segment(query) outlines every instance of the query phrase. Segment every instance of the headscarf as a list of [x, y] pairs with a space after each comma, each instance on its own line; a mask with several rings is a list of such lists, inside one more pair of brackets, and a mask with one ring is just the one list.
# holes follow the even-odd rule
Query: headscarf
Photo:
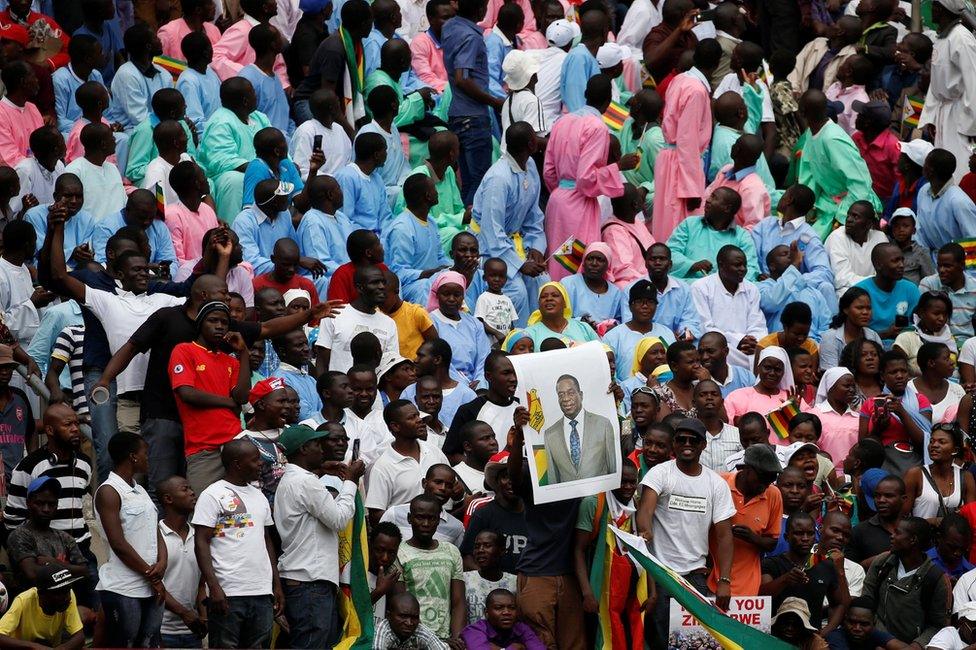
[[310, 307], [312, 303], [310, 293], [306, 290], [298, 288], [291, 288], [283, 294], [283, 300], [286, 307], [295, 300], [299, 298], [304, 298], [308, 300]]
[[667, 344], [662, 338], [650, 336], [641, 338], [636, 345], [634, 351], [634, 358], [632, 363], [631, 374], [636, 375], [640, 370], [640, 365], [642, 360], [645, 355], [654, 345], [661, 344], [667, 350]]
[[446, 270], [436, 276], [432, 283], [429, 293], [427, 304], [427, 309], [429, 313], [439, 309], [439, 302], [436, 294], [438, 289], [446, 284], [458, 284], [464, 292], [467, 287], [467, 283], [463, 275], [455, 271]]
[[[603, 278], [609, 282], [613, 282], [613, 275], [611, 271], [611, 262], [613, 258], [611, 248], [607, 244], [600, 241], [595, 241], [585, 248], [582, 259], [583, 263], [590, 254], [595, 252], [603, 254], [607, 262], [607, 270]], [[582, 276], [584, 266], [582, 262], [576, 272]]]
[[521, 340], [525, 338], [531, 338], [527, 332], [524, 329], [516, 328], [511, 330], [502, 343], [501, 348], [506, 352], [511, 353], [515, 345]]
[[[757, 366], [761, 364], [764, 359], [771, 358], [778, 359], [784, 364], [784, 372], [780, 382], [779, 389], [788, 391], [793, 388], [795, 381], [793, 375], [790, 361], [787, 353], [782, 347], [776, 346], [771, 346], [761, 350]], [[759, 384], [761, 380], [758, 376], [758, 371], [755, 385]]]
[[[573, 317], [572, 306], [569, 296], [565, 288], [559, 282], [551, 281], [541, 285], [539, 292], [539, 297], [546, 288], [552, 287], [557, 289], [561, 295], [564, 301], [563, 317], [568, 320]], [[537, 309], [528, 318], [527, 324], [532, 325], [541, 321], [542, 319], [541, 311]]]
[[818, 406], [827, 400], [828, 393], [837, 382], [846, 375], [854, 376], [847, 368], [839, 367], [832, 367], [825, 372], [822, 378], [815, 397], [815, 401], [814, 405]]

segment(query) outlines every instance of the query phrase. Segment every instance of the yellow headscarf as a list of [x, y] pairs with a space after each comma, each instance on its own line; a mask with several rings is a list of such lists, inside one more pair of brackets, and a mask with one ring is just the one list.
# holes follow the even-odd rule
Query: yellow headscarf
[[[573, 316], [572, 308], [570, 299], [566, 290], [559, 282], [553, 281], [543, 284], [539, 291], [539, 297], [546, 288], [551, 287], [556, 288], [560, 293], [564, 301], [563, 317], [570, 320]], [[542, 320], [541, 312], [537, 309], [528, 318], [527, 324], [532, 325]]]
[[658, 344], [662, 345], [666, 350], [668, 346], [664, 340], [658, 337], [642, 337], [635, 346], [634, 357], [630, 374], [635, 375], [640, 372], [640, 368], [641, 362], [646, 353], [654, 346]]

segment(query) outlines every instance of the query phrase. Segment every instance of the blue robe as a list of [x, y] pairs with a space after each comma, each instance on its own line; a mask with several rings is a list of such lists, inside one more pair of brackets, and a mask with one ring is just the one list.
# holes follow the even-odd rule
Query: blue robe
[[648, 333], [644, 334], [632, 330], [624, 324], [618, 325], [605, 334], [602, 340], [614, 350], [617, 381], [623, 381], [632, 377], [633, 356], [638, 343], [642, 338], [653, 337], [661, 338], [668, 346], [675, 342], [675, 337], [671, 330], [657, 323], [653, 323], [652, 329]]
[[459, 321], [449, 321], [437, 312], [431, 314], [432, 320], [440, 338], [444, 339], [451, 346], [453, 353], [451, 365], [456, 370], [462, 374], [468, 382], [476, 380], [480, 382], [484, 382], [484, 362], [491, 349], [491, 344], [486, 334], [482, 323], [469, 314], [462, 312]]
[[[939, 197], [933, 197], [930, 184], [920, 191], [917, 196], [916, 241], [933, 252], [938, 251], [945, 244], [959, 240], [976, 237], [976, 205], [961, 188], [950, 181], [950, 186], [944, 187]], [[957, 161], [957, 164], [966, 164], [968, 161]]]
[[118, 113], [118, 118], [125, 130], [129, 131], [148, 118], [151, 111], [151, 99], [157, 90], [173, 87], [172, 75], [157, 65], [153, 64], [157, 72], [153, 77], [148, 77], [138, 70], [130, 60], [120, 67], [111, 83], [112, 100]]
[[545, 254], [547, 243], [543, 227], [544, 215], [539, 206], [540, 179], [534, 160], [528, 160], [524, 171], [512, 157], [505, 154], [487, 170], [474, 196], [472, 211], [472, 222], [477, 224], [479, 229], [476, 234], [482, 258], [497, 257], [506, 261], [508, 278], [502, 292], [512, 300], [519, 315], [518, 326], [523, 327], [529, 315], [536, 305], [540, 286], [549, 280], [548, 274], [544, 273], [534, 278], [518, 273], [525, 260], [525, 250], [533, 249]]
[[232, 224], [232, 228], [238, 235], [243, 251], [244, 260], [253, 266], [255, 276], [270, 272], [274, 266], [270, 258], [275, 244], [280, 238], [296, 239], [297, 235], [292, 223], [291, 216], [287, 210], [282, 212], [273, 220], [255, 206], [250, 206], [239, 213]]
[[58, 129], [66, 139], [76, 121], [82, 117], [82, 112], [75, 99], [75, 92], [85, 81], [90, 81], [104, 84], [101, 73], [94, 69], [85, 80], [79, 79], [70, 64], [56, 70], [52, 76], [55, 100], [55, 108], [58, 121]]
[[561, 70], [561, 79], [560, 86], [561, 96], [568, 112], [574, 112], [586, 106], [585, 91], [588, 80], [593, 76], [600, 73], [600, 69], [596, 59], [585, 45], [581, 43], [570, 50], [563, 62]]
[[443, 266], [450, 266], [450, 261], [441, 248], [438, 226], [431, 218], [422, 223], [410, 210], [406, 210], [392, 220], [383, 233], [384, 246], [387, 253], [386, 261], [390, 269], [399, 277], [401, 284], [401, 295], [405, 301], [420, 304], [426, 304], [433, 277], [419, 278], [423, 271]]
[[295, 390], [299, 397], [299, 409], [298, 422], [307, 419], [320, 412], [322, 407], [321, 398], [316, 389], [316, 378], [306, 372], [299, 370], [294, 370], [292, 366], [283, 363], [279, 366], [278, 374], [286, 384]]
[[[340, 211], [333, 215], [328, 215], [316, 209], [311, 209], [304, 214], [297, 230], [297, 238], [302, 254], [321, 261], [326, 269], [324, 276], [315, 282], [318, 289], [319, 281], [323, 281], [327, 293], [328, 283], [335, 270], [341, 265], [350, 261], [346, 248], [346, 240], [355, 228], [351, 221]], [[326, 294], [320, 290], [320, 299], [324, 299]]]
[[242, 68], [237, 75], [250, 81], [255, 90], [257, 98], [257, 109], [267, 116], [271, 124], [285, 135], [290, 136], [295, 128], [295, 123], [290, 117], [290, 107], [282, 85], [276, 74], [267, 75], [253, 63]]
[[[369, 77], [373, 72], [379, 68], [381, 60], [381, 49], [388, 39], [383, 35], [381, 31], [374, 27], [371, 32], [362, 42], [364, 54], [364, 65], [365, 77]], [[403, 93], [410, 93], [426, 86], [411, 68], [401, 75], [399, 82]], [[403, 40], [399, 34], [394, 33], [393, 39]], [[335, 13], [339, 10], [333, 1]], [[329, 33], [333, 33], [335, 29], [330, 26]]]
[[83, 24], [75, 30], [74, 35], [85, 34], [92, 36], [100, 43], [105, 63], [100, 72], [105, 84], [110, 85], [113, 81], [116, 70], [115, 54], [124, 51], [124, 45], [122, 32], [118, 16], [104, 22], [100, 34], [96, 34]]
[[[64, 225], [64, 255], [68, 268], [74, 269], [76, 265], [69, 257], [77, 246], [86, 243], [92, 244], [96, 226], [96, 221], [86, 210], [80, 210], [79, 212], [67, 220]], [[25, 212], [24, 220], [33, 226], [37, 237], [36, 254], [40, 252], [46, 236], [47, 221], [50, 205], [39, 205]], [[104, 249], [100, 253], [104, 258]]]
[[[169, 261], [175, 264], [177, 260], [170, 233], [163, 220], [155, 219], [145, 231], [148, 239], [151, 252], [149, 262], [154, 263]], [[127, 225], [124, 217], [125, 208], [123, 210], [114, 214], [106, 217], [97, 223], [92, 238], [92, 246], [94, 250], [96, 261], [104, 265], [106, 261], [105, 249], [108, 239], [120, 229]]]
[[758, 264], [761, 271], [768, 274], [767, 256], [772, 249], [780, 245], [788, 246], [794, 241], [798, 241], [798, 247], [804, 255], [800, 270], [804, 274], [807, 286], [820, 290], [830, 311], [836, 313], [837, 299], [834, 284], [834, 278], [828, 255], [820, 239], [812, 228], [804, 222], [797, 228], [783, 232], [779, 217], [774, 215], [764, 219], [754, 226], [751, 232], [755, 244]]
[[281, 181], [290, 183], [294, 186], [290, 196], [292, 198], [303, 190], [304, 184], [296, 165], [287, 157], [280, 162], [277, 176], [273, 174], [267, 162], [260, 158], [255, 158], [248, 163], [244, 175], [242, 207], [254, 204], [254, 192], [257, 184], [264, 180], [277, 177]]
[[794, 266], [790, 265], [778, 279], [768, 278], [756, 284], [760, 294], [760, 306], [767, 320], [767, 328], [769, 332], [777, 332], [783, 329], [780, 319], [783, 309], [791, 302], [802, 302], [810, 307], [813, 317], [809, 337], [819, 344], [823, 332], [830, 328], [830, 323], [834, 310], [828, 306], [819, 288], [811, 285], [808, 276], [799, 272]]
[[[461, 378], [453, 376], [457, 373], [451, 373], [454, 380], [459, 382], [457, 386], [449, 393], [444, 393], [442, 405], [438, 418], [446, 429], [450, 427], [458, 409], [462, 405], [477, 399], [477, 395]], [[416, 404], [416, 382], [407, 387], [401, 395], [401, 398], [409, 400]]]
[[598, 323], [604, 320], [611, 319], [621, 322], [622, 314], [622, 305], [627, 302], [627, 297], [614, 283], [608, 283], [608, 291], [603, 294], [596, 294], [587, 287], [581, 274], [577, 273], [563, 278], [559, 281], [568, 292], [574, 315], [581, 318], [588, 315], [594, 322]]
[[411, 168], [403, 147], [399, 132], [396, 126], [392, 124], [390, 133], [386, 131], [374, 120], [362, 127], [357, 135], [364, 133], [377, 133], [383, 137], [387, 146], [387, 156], [384, 165], [378, 170], [385, 185], [388, 203], [391, 209], [404, 182], [408, 176]]
[[[662, 325], [672, 332], [681, 336], [687, 329], [696, 340], [704, 333], [699, 316], [691, 298], [690, 287], [684, 282], [670, 275], [670, 286], [665, 293], [658, 293], [658, 306], [652, 321]], [[628, 305], [623, 306], [623, 323], [633, 319]], [[629, 295], [629, 286], [625, 292]]]
[[507, 41], [496, 27], [484, 37], [487, 54], [489, 82], [489, 93], [496, 97], [504, 98], [508, 96], [505, 87], [502, 64], [506, 56], [513, 48], [513, 44]]
[[380, 169], [376, 169], [369, 175], [364, 174], [354, 161], [336, 172], [334, 176], [343, 191], [343, 213], [347, 215], [357, 228], [367, 229], [379, 234], [392, 217], [385, 184]]
[[194, 124], [198, 134], [202, 135], [209, 119], [221, 106], [219, 98], [219, 92], [221, 81], [215, 71], [208, 66], [204, 75], [193, 69], [189, 68], [182, 72], [176, 82], [176, 88], [184, 97], [186, 105], [185, 114]]

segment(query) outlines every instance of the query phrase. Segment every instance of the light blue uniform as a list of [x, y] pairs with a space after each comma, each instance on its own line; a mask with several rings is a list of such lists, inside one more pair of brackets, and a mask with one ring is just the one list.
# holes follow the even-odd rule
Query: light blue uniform
[[[669, 283], [664, 293], [658, 292], [658, 305], [652, 321], [657, 324], [661, 324], [673, 333], [683, 334], [687, 329], [696, 340], [704, 333], [701, 325], [700, 318], [694, 306], [689, 287], [684, 281], [669, 275]], [[633, 318], [627, 303], [623, 307], [623, 322], [627, 322]], [[629, 296], [631, 283], [626, 292]]]
[[817, 287], [811, 286], [807, 275], [800, 272], [791, 264], [777, 280], [770, 278], [757, 283], [760, 296], [760, 307], [766, 317], [768, 332], [777, 332], [783, 329], [780, 318], [783, 310], [789, 303], [796, 302], [806, 303], [810, 308], [813, 318], [809, 334], [810, 338], [819, 344], [823, 333], [830, 328], [830, 321], [834, 312], [827, 304], [821, 292]]
[[[934, 252], [946, 244], [961, 239], [976, 237], [976, 206], [966, 193], [956, 185], [951, 184], [944, 188], [938, 197], [932, 197], [931, 185], [928, 185], [918, 192], [917, 201], [918, 210], [916, 219], [917, 229], [914, 240]], [[966, 161], [956, 161], [961, 165]]]
[[[68, 326], [83, 325], [83, 319], [80, 307], [76, 301], [70, 300], [56, 305], [50, 305], [43, 311], [38, 329], [32, 338], [26, 353], [33, 358], [41, 371], [42, 375], [46, 375], [50, 363], [52, 350], [57, 339], [63, 329]], [[59, 377], [60, 386], [69, 389], [72, 385], [70, 378], [70, 369], [66, 363]]]
[[574, 112], [586, 106], [585, 91], [588, 80], [593, 76], [600, 73], [600, 69], [596, 59], [585, 45], [581, 43], [571, 49], [562, 63], [560, 89], [562, 98], [568, 112]]
[[152, 96], [160, 89], [173, 87], [172, 75], [153, 63], [156, 73], [153, 77], [148, 77], [136, 68], [130, 60], [118, 68], [111, 84], [111, 89], [113, 102], [118, 114], [118, 119], [126, 131], [130, 131], [150, 116]]
[[[88, 211], [82, 210], [64, 222], [64, 256], [69, 269], [75, 268], [75, 263], [69, 258], [77, 246], [86, 243], [92, 244], [97, 222]], [[50, 205], [39, 205], [25, 212], [24, 220], [33, 226], [37, 236], [37, 244], [35, 254], [40, 252], [46, 236], [47, 219]], [[100, 253], [104, 256], [104, 250]]]
[[[74, 35], [85, 34], [92, 36], [100, 43], [104, 57], [105, 64], [100, 71], [105, 85], [111, 84], [116, 73], [116, 63], [115, 54], [124, 50], [124, 43], [119, 19], [117, 16], [104, 22], [100, 34], [96, 34], [83, 24], [75, 30]], [[52, 14], [45, 12], [48, 16]]]
[[581, 274], [577, 273], [562, 278], [560, 282], [566, 290], [573, 308], [574, 315], [580, 318], [588, 315], [594, 322], [598, 323], [604, 320], [611, 319], [621, 322], [623, 304], [627, 302], [627, 296], [610, 281], [607, 292], [603, 294], [596, 294], [587, 287]]
[[[165, 261], [176, 262], [177, 260], [170, 232], [164, 222], [158, 219], [154, 219], [145, 231], [148, 239], [151, 252], [149, 262], [154, 264]], [[127, 224], [124, 217], [125, 207], [123, 210], [108, 216], [96, 224], [92, 239], [92, 243], [96, 261], [104, 265], [106, 261], [105, 249], [109, 238]]]
[[267, 162], [260, 158], [255, 158], [248, 163], [244, 176], [242, 208], [254, 204], [254, 192], [257, 184], [264, 180], [276, 178], [284, 182], [291, 183], [293, 187], [290, 197], [292, 198], [303, 190], [304, 184], [296, 165], [290, 159], [286, 158], [279, 163], [278, 175], [273, 175]]
[[632, 376], [631, 370], [633, 363], [633, 358], [636, 346], [642, 338], [655, 337], [662, 339], [668, 345], [675, 343], [675, 337], [671, 330], [658, 323], [653, 323], [652, 329], [646, 334], [634, 331], [624, 324], [618, 325], [604, 335], [603, 342], [613, 348], [616, 368], [616, 377], [618, 381], [624, 381]]
[[276, 74], [267, 75], [253, 63], [242, 68], [237, 75], [250, 81], [255, 91], [257, 99], [257, 109], [266, 115], [273, 126], [287, 136], [291, 135], [296, 127], [290, 116], [290, 107], [282, 85]]
[[513, 49], [513, 45], [504, 38], [496, 28], [487, 34], [484, 38], [487, 52], [489, 83], [489, 93], [496, 97], [504, 98], [508, 96], [504, 84], [504, 74], [502, 68], [502, 64], [507, 54]]
[[484, 382], [484, 362], [491, 349], [491, 344], [486, 334], [482, 323], [469, 314], [461, 312], [459, 321], [449, 320], [437, 313], [430, 315], [440, 338], [444, 339], [451, 347], [453, 352], [452, 367], [463, 375], [468, 382], [475, 381]]
[[204, 75], [189, 67], [181, 73], [176, 83], [176, 88], [184, 97], [186, 105], [186, 115], [194, 124], [198, 134], [202, 134], [210, 117], [221, 107], [219, 96], [219, 92], [221, 81], [215, 71], [208, 66]]
[[726, 364], [729, 370], [726, 385], [720, 385], [720, 390], [724, 399], [736, 389], [754, 386], [756, 382], [756, 377], [747, 369], [741, 366], [730, 364]]
[[331, 216], [315, 209], [311, 209], [304, 214], [297, 230], [297, 240], [303, 254], [321, 261], [326, 269], [324, 276], [314, 281], [318, 289], [321, 281], [325, 287], [325, 292], [319, 289], [320, 299], [324, 300], [327, 293], [328, 283], [335, 270], [341, 265], [350, 261], [346, 248], [346, 241], [355, 228], [351, 221], [340, 211]]
[[55, 107], [58, 120], [58, 128], [66, 139], [76, 121], [82, 117], [82, 112], [75, 99], [75, 92], [82, 84], [88, 81], [96, 82], [104, 85], [101, 73], [94, 69], [85, 80], [80, 79], [74, 72], [70, 63], [68, 65], [58, 69], [53, 73], [52, 77], [55, 99]]
[[410, 172], [409, 160], [404, 152], [399, 132], [395, 125], [391, 123], [391, 131], [387, 132], [374, 120], [362, 127], [357, 135], [365, 133], [376, 133], [383, 137], [387, 146], [387, 156], [384, 165], [378, 170], [383, 180], [387, 197], [387, 201], [391, 209], [400, 191], [403, 184]]
[[297, 238], [297, 234], [293, 226], [291, 216], [287, 210], [282, 212], [273, 220], [255, 206], [250, 206], [239, 213], [232, 224], [232, 228], [237, 234], [243, 250], [244, 260], [253, 266], [255, 276], [270, 272], [273, 268], [273, 264], [270, 258], [275, 244], [279, 239], [286, 238], [293, 240]]
[[771, 250], [781, 245], [789, 246], [793, 241], [797, 241], [799, 250], [804, 254], [800, 269], [808, 286], [819, 290], [831, 312], [837, 312], [837, 298], [834, 286], [834, 279], [828, 255], [820, 239], [812, 228], [801, 217], [782, 226], [779, 216], [774, 215], [764, 219], [754, 226], [751, 232], [755, 244], [758, 264], [761, 271], [768, 274], [767, 256]]
[[342, 210], [357, 228], [368, 229], [378, 234], [392, 218], [392, 214], [387, 196], [387, 191], [380, 169], [376, 169], [369, 175], [364, 174], [354, 161], [336, 172], [334, 176], [342, 189], [344, 202]]
[[420, 304], [426, 304], [433, 277], [420, 279], [420, 276], [424, 270], [450, 265], [450, 261], [441, 248], [439, 230], [432, 218], [423, 223], [408, 209], [396, 216], [383, 233], [384, 246], [387, 253], [387, 265], [401, 280], [401, 295], [405, 301]]
[[[379, 68], [381, 61], [381, 50], [387, 39], [380, 30], [374, 27], [369, 35], [363, 40], [364, 64], [365, 77], [369, 77], [373, 72]], [[410, 93], [426, 86], [411, 68], [401, 75], [399, 82], [403, 93]], [[393, 39], [403, 40], [399, 34], [394, 33]], [[338, 9], [333, 1], [334, 11], [338, 11]], [[334, 29], [330, 27], [329, 33], [334, 33]]]
[[316, 379], [305, 371], [285, 370], [283, 362], [278, 370], [278, 374], [286, 384], [295, 390], [299, 397], [300, 403], [298, 421], [307, 419], [320, 412], [322, 407], [321, 398], [316, 389]]
[[540, 179], [534, 160], [528, 159], [524, 171], [509, 154], [505, 154], [487, 170], [473, 198], [472, 219], [480, 227], [476, 235], [482, 258], [497, 257], [506, 262], [508, 279], [502, 291], [511, 299], [519, 315], [517, 326], [524, 327], [529, 314], [537, 307], [539, 288], [550, 279], [546, 272], [534, 278], [518, 273], [525, 260], [517, 249], [513, 235], [520, 234], [524, 250], [533, 249], [545, 254], [547, 244], [543, 225], [545, 216], [539, 206]]

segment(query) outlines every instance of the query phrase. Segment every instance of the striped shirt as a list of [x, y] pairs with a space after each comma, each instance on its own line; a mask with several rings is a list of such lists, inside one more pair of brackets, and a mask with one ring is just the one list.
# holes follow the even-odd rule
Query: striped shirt
[[966, 273], [964, 286], [957, 291], [951, 289], [943, 285], [938, 275], [934, 274], [923, 278], [919, 284], [920, 291], [945, 292], [951, 301], [953, 308], [949, 324], [950, 330], [957, 344], [960, 349], [967, 339], [974, 335], [973, 318], [976, 313], [976, 279]]
[[58, 508], [51, 523], [51, 529], [66, 531], [79, 543], [90, 538], [90, 532], [86, 525], [83, 514], [83, 498], [87, 491], [92, 472], [91, 460], [83, 453], [77, 450], [68, 463], [61, 463], [45, 446], [25, 456], [14, 468], [8, 490], [8, 498], [3, 511], [3, 522], [8, 530], [12, 530], [24, 522], [28, 514], [26, 502], [28, 484], [37, 477], [46, 476], [57, 479], [61, 485], [61, 491], [58, 503]]
[[88, 415], [89, 411], [84, 384], [83, 363], [85, 326], [81, 325], [70, 325], [61, 330], [54, 344], [51, 354], [51, 358], [60, 360], [68, 366], [71, 382], [72, 405], [79, 417]]
[[727, 423], [723, 423], [722, 429], [718, 435], [714, 435], [709, 432], [707, 436], [707, 445], [700, 458], [701, 464], [717, 472], [721, 473], [726, 471], [726, 460], [732, 455], [742, 450], [738, 429]]

